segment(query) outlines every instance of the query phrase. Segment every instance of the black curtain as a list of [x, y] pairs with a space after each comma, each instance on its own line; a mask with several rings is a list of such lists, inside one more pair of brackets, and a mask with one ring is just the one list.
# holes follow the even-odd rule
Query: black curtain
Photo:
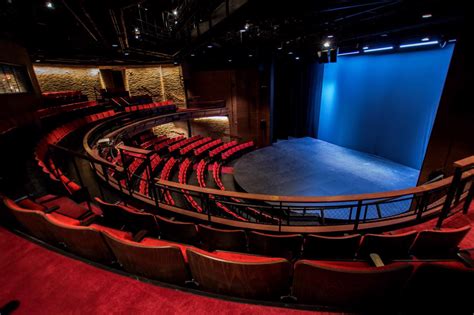
[[321, 96], [324, 65], [316, 63], [307, 63], [299, 62], [295, 60], [295, 62], [280, 62], [276, 61], [273, 65], [272, 78], [272, 87], [273, 95], [271, 104], [273, 113], [272, 138], [273, 142], [279, 139], [286, 139], [289, 137], [305, 137], [303, 136], [317, 137], [318, 129], [319, 112]]

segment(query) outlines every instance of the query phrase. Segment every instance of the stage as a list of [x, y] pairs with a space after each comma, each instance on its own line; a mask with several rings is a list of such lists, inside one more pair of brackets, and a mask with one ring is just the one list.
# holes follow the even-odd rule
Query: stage
[[377, 156], [353, 150], [312, 138], [299, 138], [288, 140], [280, 141], [270, 146], [249, 153], [240, 158], [234, 165], [234, 177], [237, 184], [246, 192], [275, 195], [300, 196], [326, 196], [355, 194], [379, 192], [402, 189], [416, 186], [420, 171]]

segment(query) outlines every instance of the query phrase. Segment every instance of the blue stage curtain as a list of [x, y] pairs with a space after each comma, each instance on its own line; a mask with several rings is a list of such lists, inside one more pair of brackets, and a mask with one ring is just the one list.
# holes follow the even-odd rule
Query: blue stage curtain
[[[338, 145], [381, 156], [416, 169], [420, 169], [424, 158], [450, 62], [454, 45], [448, 45], [443, 48], [418, 51], [383, 54], [366, 54], [358, 56], [339, 57], [337, 63], [325, 64], [318, 129], [318, 138]], [[315, 95], [320, 93], [316, 88]]]

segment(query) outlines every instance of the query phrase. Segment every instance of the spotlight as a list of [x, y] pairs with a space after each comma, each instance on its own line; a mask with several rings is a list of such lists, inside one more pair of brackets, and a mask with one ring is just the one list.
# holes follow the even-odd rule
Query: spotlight
[[247, 30], [249, 29], [249, 25], [247, 22], [244, 27], [246, 31]]
[[323, 43], [323, 46], [327, 48], [330, 47], [331, 43], [328, 41], [327, 41]]
[[175, 8], [172, 12], [174, 16], [177, 16], [178, 14], [178, 10], [176, 9]]
[[423, 13], [422, 18], [426, 19], [427, 18], [431, 18], [432, 16], [432, 14], [430, 13], [426, 13], [428, 14], [424, 14]]
[[46, 7], [49, 9], [54, 9], [54, 5], [51, 1], [47, 1], [46, 3]]

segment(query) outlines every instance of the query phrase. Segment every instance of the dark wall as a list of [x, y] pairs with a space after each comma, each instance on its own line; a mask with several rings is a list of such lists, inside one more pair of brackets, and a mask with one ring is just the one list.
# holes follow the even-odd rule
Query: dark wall
[[269, 144], [269, 89], [267, 81], [269, 80], [267, 72], [257, 68], [243, 69], [205, 70], [193, 71], [187, 68], [185, 72], [185, 84], [187, 91], [188, 100], [191, 99], [198, 101], [206, 101], [225, 100], [228, 109], [230, 113], [229, 117], [230, 133], [245, 140], [255, 140], [258, 146], [264, 146]]
[[0, 118], [14, 118], [20, 116], [29, 116], [28, 113], [33, 113], [38, 108], [40, 101], [40, 89], [28, 54], [26, 49], [17, 44], [11, 42], [0, 40], [0, 63], [4, 63], [9, 64], [25, 66], [31, 80], [32, 88], [32, 93], [12, 94], [0, 94]]
[[444, 89], [428, 146], [425, 159], [419, 180], [420, 184], [426, 182], [429, 176], [433, 171], [442, 170], [448, 175], [452, 174], [453, 169], [452, 165], [455, 161], [474, 154], [474, 115], [473, 92], [473, 62], [467, 47], [467, 42], [473, 37], [465, 34], [457, 41]]
[[322, 81], [324, 70], [324, 66], [316, 63], [309, 64], [296, 61], [292, 63], [285, 62], [281, 63], [277, 61], [274, 64], [272, 79], [273, 84], [272, 88], [273, 92], [273, 123], [272, 142], [281, 139], [285, 139], [289, 137], [302, 137], [306, 136], [317, 137], [318, 129], [319, 109], [320, 105]]

